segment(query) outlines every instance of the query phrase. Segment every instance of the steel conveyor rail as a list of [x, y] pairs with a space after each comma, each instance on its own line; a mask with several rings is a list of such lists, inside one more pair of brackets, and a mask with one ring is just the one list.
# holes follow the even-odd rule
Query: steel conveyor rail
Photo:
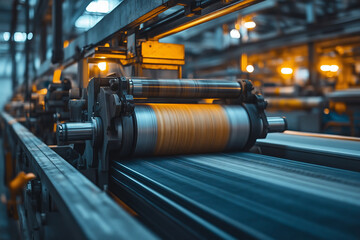
[[[29, 170], [35, 173], [42, 186], [42, 193], [46, 190], [51, 197], [51, 202], [45, 203], [49, 205], [55, 203], [56, 209], [60, 214], [61, 222], [64, 235], [69, 236], [73, 239], [153, 239], [154, 237], [150, 232], [122, 209], [103, 191], [93, 184], [83, 175], [36, 137], [27, 129], [8, 114], [3, 112], [1, 117], [4, 127], [3, 132], [7, 133], [8, 137], [12, 138], [12, 142], [19, 146], [10, 146], [13, 148], [20, 149], [28, 160]], [[61, 235], [54, 237], [62, 240]], [[52, 222], [48, 219], [48, 225]]]
[[314, 134], [304, 133], [292, 131], [290, 131], [283, 133], [269, 133], [266, 139], [261, 139], [257, 140], [256, 145], [260, 147], [262, 154], [305, 162], [333, 167], [360, 172], [360, 143], [359, 138], [347, 138], [334, 135]]
[[360, 224], [358, 220], [360, 216], [360, 173], [250, 153], [229, 153], [227, 154], [211, 154], [178, 156], [155, 158], [142, 158], [119, 161], [114, 161], [112, 167], [110, 190], [127, 200], [129, 205], [149, 227], [165, 238], [176, 236], [180, 239], [206, 238], [211, 239], [223, 238], [228, 239], [250, 238], [261, 239], [310, 239], [314, 238], [333, 239], [354, 239], [360, 236]]

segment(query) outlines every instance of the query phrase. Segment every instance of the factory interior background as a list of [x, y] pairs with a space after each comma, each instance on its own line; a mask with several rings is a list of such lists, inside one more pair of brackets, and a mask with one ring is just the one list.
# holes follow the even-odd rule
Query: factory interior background
[[360, 0], [75, 0], [0, 0], [0, 209], [0, 239], [157, 239], [267, 239], [360, 239]]

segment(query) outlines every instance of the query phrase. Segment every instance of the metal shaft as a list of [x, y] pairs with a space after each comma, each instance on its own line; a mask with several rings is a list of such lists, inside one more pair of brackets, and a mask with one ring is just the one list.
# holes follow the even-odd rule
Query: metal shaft
[[273, 132], [284, 132], [287, 128], [287, 123], [286, 118], [282, 117], [267, 117], [267, 120], [269, 124], [269, 128], [268, 132], [270, 133]]
[[101, 135], [100, 133], [101, 129], [101, 125], [99, 123], [100, 120], [98, 118], [94, 118], [91, 122], [79, 122], [58, 124], [57, 127], [57, 138], [58, 144], [61, 144], [73, 142], [89, 140], [93, 140], [94, 143]]

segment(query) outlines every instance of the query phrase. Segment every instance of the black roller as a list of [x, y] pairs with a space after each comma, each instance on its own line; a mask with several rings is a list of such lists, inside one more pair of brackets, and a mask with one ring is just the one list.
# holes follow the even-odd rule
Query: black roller
[[173, 79], [169, 80], [163, 79], [129, 79], [130, 89], [130, 93], [135, 97], [160, 98], [236, 98], [240, 97], [241, 93], [241, 87], [240, 83], [236, 81], [220, 80], [205, 80], [183, 79]]

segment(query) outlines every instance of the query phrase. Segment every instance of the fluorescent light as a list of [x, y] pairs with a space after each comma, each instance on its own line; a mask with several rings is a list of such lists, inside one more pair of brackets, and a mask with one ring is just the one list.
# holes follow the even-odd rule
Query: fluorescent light
[[[27, 35], [25, 32], [15, 32], [14, 34], [14, 38], [15, 42], [23, 42], [27, 40], [25, 39], [27, 39], [31, 40], [33, 37], [33, 33], [30, 32], [28, 36]], [[10, 40], [10, 36], [11, 36], [10, 32], [4, 32], [3, 35], [3, 39], [4, 41], [8, 41]]]
[[77, 19], [75, 23], [75, 27], [79, 28], [83, 28], [87, 29], [91, 28], [99, 22], [102, 18], [102, 16], [83, 15], [82, 15]]
[[235, 29], [232, 29], [230, 32], [230, 37], [235, 39], [239, 39], [241, 35], [240, 34], [239, 30]]
[[31, 32], [30, 31], [27, 37], [28, 40], [31, 40], [33, 37], [33, 33]]
[[15, 32], [14, 35], [14, 40], [17, 42], [24, 42], [26, 39], [26, 33], [19, 32]]
[[97, 24], [106, 14], [110, 12], [122, 2], [124, 0], [95, 0], [90, 2], [86, 8], [86, 11], [76, 20], [75, 25], [76, 28], [80, 29], [80, 31], [85, 31], [91, 28]]
[[5, 32], [4, 31], [3, 36], [4, 41], [9, 41], [10, 37], [10, 32]]
[[293, 73], [293, 69], [292, 68], [284, 67], [285, 68], [281, 68], [281, 73], [286, 75], [291, 74]]
[[252, 29], [256, 27], [256, 23], [253, 21], [248, 21], [250, 22], [245, 22], [244, 24], [245, 28], [250, 29]]
[[99, 13], [108, 13], [110, 9], [109, 8], [109, 2], [104, 0], [100, 0], [98, 1], [93, 1], [86, 7], [86, 11], [88, 12]]
[[246, 70], [247, 72], [252, 73], [254, 70], [254, 66], [252, 65], [247, 65]]

